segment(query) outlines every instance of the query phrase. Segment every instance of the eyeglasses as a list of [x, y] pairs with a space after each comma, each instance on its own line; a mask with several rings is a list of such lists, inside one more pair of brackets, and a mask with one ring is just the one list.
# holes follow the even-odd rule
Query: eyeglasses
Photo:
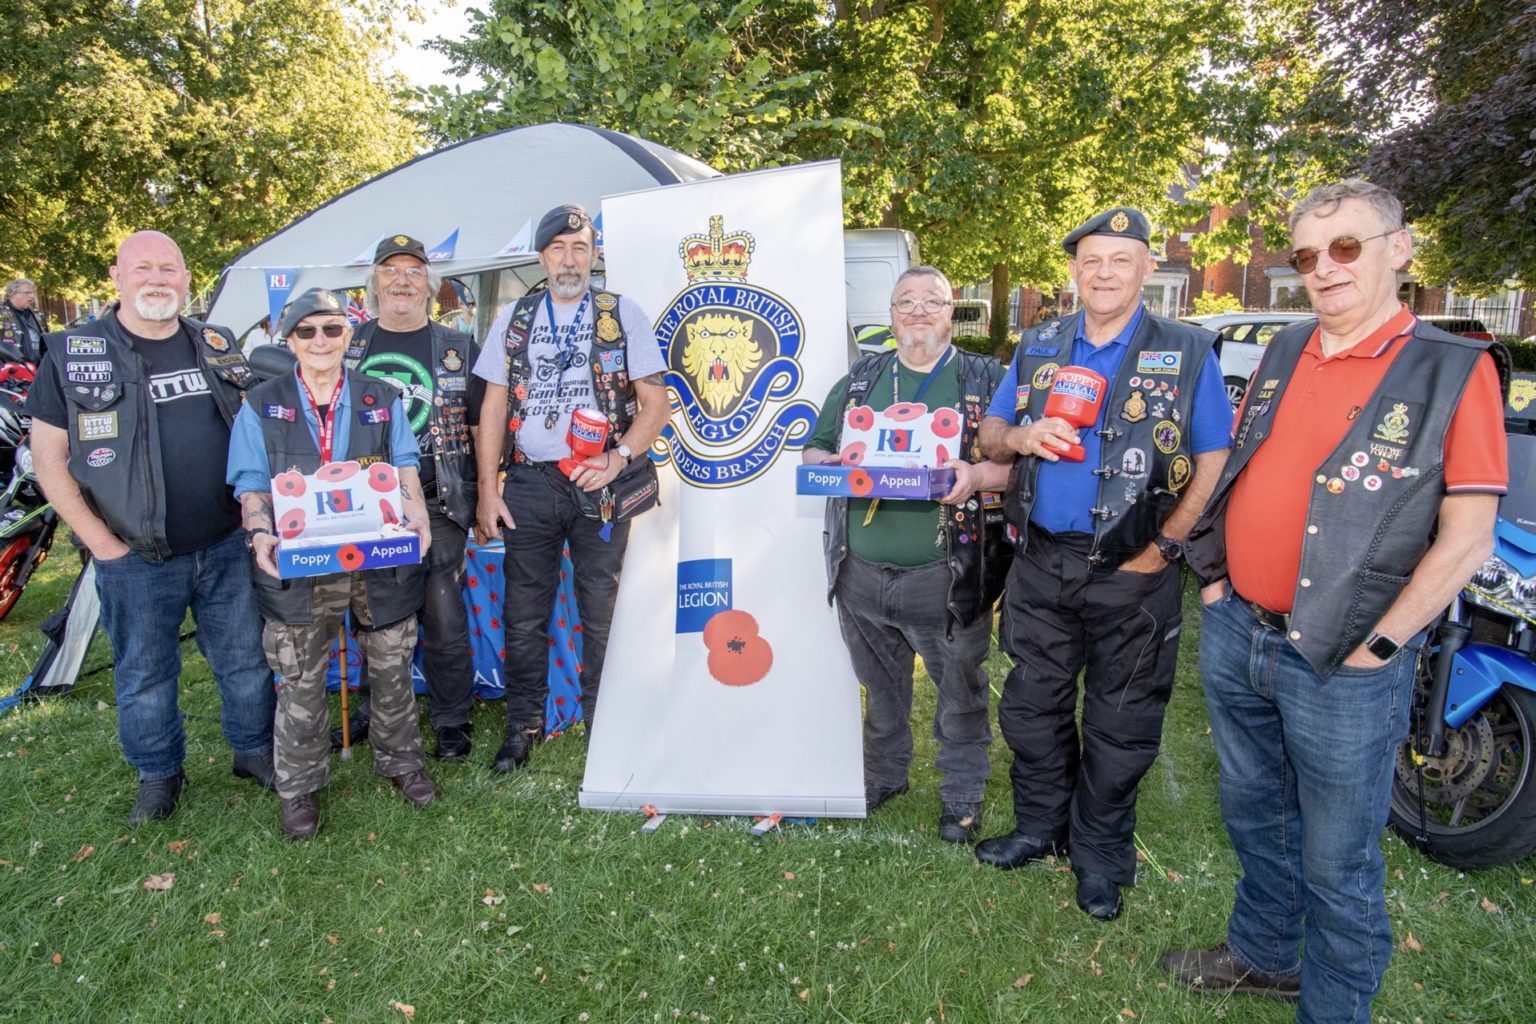
[[324, 336], [331, 339], [339, 338], [346, 329], [346, 325], [331, 323], [321, 325], [300, 325], [293, 328], [290, 332], [291, 336], [304, 340], [310, 340], [314, 338], [317, 331], [323, 332]]
[[[1339, 264], [1348, 264], [1357, 260], [1362, 254], [1364, 243], [1379, 238], [1383, 238], [1397, 232], [1389, 231], [1362, 239], [1349, 236], [1342, 236], [1329, 242], [1326, 250], [1331, 260]], [[1317, 248], [1308, 247], [1294, 250], [1285, 261], [1299, 274], [1309, 274], [1315, 270], [1320, 252]]]
[[892, 308], [904, 315], [909, 315], [920, 309], [925, 313], [932, 314], [937, 313], [953, 304], [951, 300], [940, 300], [931, 298], [919, 300], [908, 298], [892, 302]]
[[426, 268], [419, 266], [408, 266], [402, 267], [388, 264], [378, 266], [377, 269], [381, 276], [392, 277], [402, 275], [412, 280], [418, 280], [424, 277], [426, 273]]

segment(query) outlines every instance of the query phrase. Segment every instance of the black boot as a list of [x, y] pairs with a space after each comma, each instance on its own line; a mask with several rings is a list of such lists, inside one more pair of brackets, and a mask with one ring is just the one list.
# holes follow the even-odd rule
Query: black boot
[[492, 764], [492, 770], [503, 773], [510, 772], [525, 765], [529, 760], [533, 746], [542, 739], [543, 731], [541, 724], [533, 726], [509, 723], [502, 746], [496, 754]]

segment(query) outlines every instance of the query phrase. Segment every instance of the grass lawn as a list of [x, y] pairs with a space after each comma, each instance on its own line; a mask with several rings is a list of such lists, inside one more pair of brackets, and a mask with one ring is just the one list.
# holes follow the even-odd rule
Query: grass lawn
[[[117, 747], [110, 670], [87, 675], [73, 694], [0, 717], [0, 1019], [36, 1021], [621, 1021], [1100, 1022], [1291, 1021], [1291, 1007], [1249, 998], [1203, 999], [1167, 985], [1155, 962], [1165, 949], [1219, 941], [1238, 871], [1216, 808], [1216, 767], [1195, 667], [1194, 604], [1161, 755], [1141, 789], [1138, 835], [1149, 857], [1120, 922], [1100, 926], [1075, 909], [1073, 879], [1066, 866], [1046, 864], [1006, 873], [976, 866], [969, 851], [937, 840], [938, 784], [926, 719], [932, 712], [931, 685], [919, 680], [913, 789], [866, 821], [828, 821], [751, 838], [749, 820], [672, 816], [657, 834], [641, 835], [639, 818], [577, 809], [586, 738], [574, 734], [539, 748], [529, 770], [504, 778], [486, 768], [500, 737], [500, 704], [476, 709], [477, 745], [471, 764], [429, 767], [444, 789], [444, 799], [418, 813], [371, 771], [368, 747], [336, 768], [321, 803], [325, 826], [316, 840], [298, 845], [279, 836], [276, 798], [233, 776], [218, 727], [217, 693], [191, 642], [183, 681], [191, 787], [172, 820], [129, 832], [124, 822], [137, 786]], [[1385, 835], [1396, 952], [1376, 1009], [1379, 1022], [1536, 1021], [1536, 861], [1467, 876], [1429, 861]], [[0, 682], [7, 694], [23, 677], [42, 641], [35, 625], [65, 598], [75, 564], [64, 542], [0, 632]], [[1011, 827], [1006, 748], [996, 740], [987, 808], [988, 835]], [[86, 670], [106, 664], [106, 643], [98, 641]], [[990, 670], [999, 687], [1007, 662], [994, 653]]]

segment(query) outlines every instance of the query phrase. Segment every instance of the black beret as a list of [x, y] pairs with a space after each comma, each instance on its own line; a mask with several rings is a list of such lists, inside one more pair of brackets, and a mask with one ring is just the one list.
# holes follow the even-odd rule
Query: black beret
[[424, 263], [430, 263], [424, 245], [418, 240], [402, 234], [398, 234], [382, 239], [375, 250], [373, 262], [377, 266], [393, 255], [404, 254], [412, 256]]
[[541, 253], [557, 236], [578, 231], [592, 224], [592, 219], [585, 209], [577, 204], [564, 204], [548, 211], [539, 222], [534, 239], [534, 250]]
[[1075, 257], [1078, 241], [1087, 236], [1097, 234], [1131, 238], [1150, 246], [1150, 224], [1146, 216], [1135, 208], [1117, 207], [1105, 211], [1091, 218], [1068, 234], [1061, 244], [1069, 256]]
[[345, 316], [345, 306], [335, 293], [327, 289], [317, 287], [308, 290], [291, 302], [282, 315], [277, 332], [278, 336], [286, 337], [304, 318], [318, 314]]

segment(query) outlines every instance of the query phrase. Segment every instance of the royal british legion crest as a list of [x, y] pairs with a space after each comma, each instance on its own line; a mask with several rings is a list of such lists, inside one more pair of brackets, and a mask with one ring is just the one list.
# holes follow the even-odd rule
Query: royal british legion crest
[[[726, 233], [723, 215], [712, 215], [706, 232], [683, 237], [677, 249], [689, 284], [657, 322], [656, 332], [682, 407], [687, 430], [668, 427], [671, 452], [681, 476], [700, 487], [721, 487], [744, 483], [769, 468], [789, 438], [802, 436], [814, 424], [815, 406], [800, 401], [772, 408], [799, 389], [800, 369], [795, 359], [803, 343], [803, 325], [797, 311], [778, 295], [748, 283], [747, 278], [756, 243], [750, 232], [738, 230]], [[743, 450], [741, 446], [765, 413], [773, 416], [770, 425]], [[723, 449], [730, 454], [718, 454], [707, 449]]]

